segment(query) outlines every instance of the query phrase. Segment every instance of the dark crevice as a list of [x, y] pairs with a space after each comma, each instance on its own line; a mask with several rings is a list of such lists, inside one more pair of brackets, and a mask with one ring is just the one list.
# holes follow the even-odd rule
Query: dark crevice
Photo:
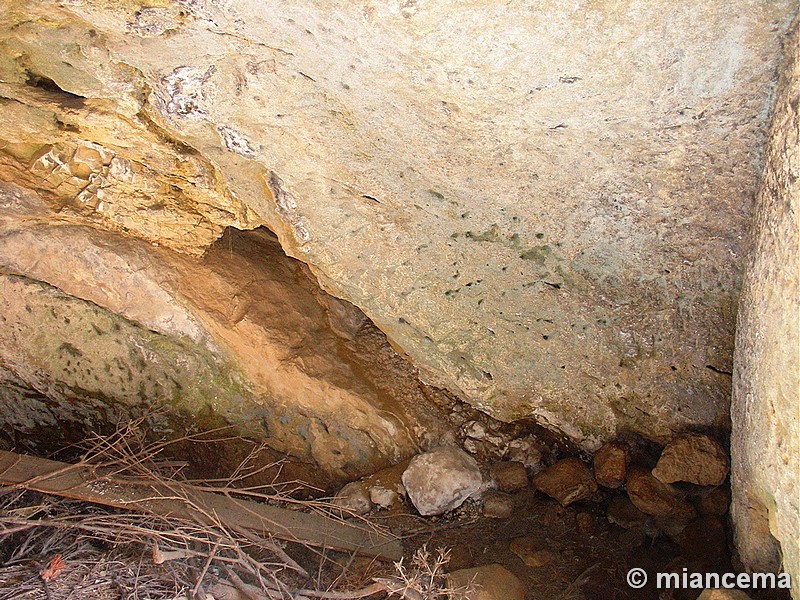
[[62, 89], [55, 81], [47, 77], [31, 71], [27, 71], [26, 85], [45, 91], [59, 104], [67, 108], [72, 108], [77, 109], [84, 107], [85, 97], [79, 95]]
[[716, 373], [729, 376], [732, 376], [732, 372], [721, 369], [718, 368], [712, 365], [706, 365], [705, 367], [710, 370]]

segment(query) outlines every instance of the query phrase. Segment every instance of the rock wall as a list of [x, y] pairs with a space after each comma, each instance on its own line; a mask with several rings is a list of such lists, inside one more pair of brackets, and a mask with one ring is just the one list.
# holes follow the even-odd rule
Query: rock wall
[[732, 516], [739, 558], [745, 567], [754, 571], [770, 571], [782, 568], [793, 575], [793, 598], [800, 598], [797, 583], [800, 579], [800, 112], [800, 33], [797, 26], [785, 45], [786, 62], [777, 96], [753, 231], [753, 254], [747, 265], [738, 317], [732, 408]]
[[[307, 264], [327, 291], [360, 307], [427, 378], [501, 420], [533, 418], [591, 448], [626, 429], [663, 441], [687, 427], [727, 428], [734, 319], [742, 259], [780, 41], [797, 6], [793, 0], [679, 1], [643, 0], [513, 3], [410, 0], [353, 3], [234, 0], [68, 0], [9, 0], [0, 5], [0, 178], [37, 192], [49, 210], [7, 238], [21, 250], [39, 238], [70, 237], [70, 260], [99, 260], [94, 283], [68, 282], [44, 260], [15, 261], [13, 272], [64, 289], [156, 331], [251, 354], [245, 363], [256, 369], [260, 337], [236, 321], [242, 296], [232, 292], [225, 307], [213, 307], [208, 319], [202, 299], [213, 295], [222, 274], [173, 284], [191, 310], [167, 299], [159, 316], [125, 303], [125, 285], [102, 259], [125, 236], [138, 248], [118, 261], [153, 265], [146, 288], [160, 298], [161, 273], [187, 268], [166, 249], [200, 258], [228, 227], [244, 230], [267, 226], [287, 252]], [[280, 400], [321, 415], [321, 432], [341, 404], [352, 407], [355, 429], [375, 432], [352, 446], [391, 456], [399, 443], [387, 421], [350, 394], [303, 384], [284, 388]], [[270, 383], [267, 369], [247, 376]], [[39, 258], [57, 250], [36, 245]], [[413, 431], [422, 418], [402, 419]]]
[[[348, 479], [399, 461], [445, 433], [434, 390], [426, 389], [359, 310], [322, 292], [302, 264], [285, 256], [271, 233], [229, 231], [199, 259], [114, 233], [59, 220], [38, 196], [15, 187], [0, 186], [0, 278], [0, 385], [0, 421], [21, 436], [43, 426], [90, 430], [102, 421], [116, 423], [160, 406], [202, 429], [231, 423], [236, 433], [260, 441], [298, 461], [320, 466], [326, 477], [314, 476], [318, 483]], [[39, 395], [19, 393], [26, 389]]]

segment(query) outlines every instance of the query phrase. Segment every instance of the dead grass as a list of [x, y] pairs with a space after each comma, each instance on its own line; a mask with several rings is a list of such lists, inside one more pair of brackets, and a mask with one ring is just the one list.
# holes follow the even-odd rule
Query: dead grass
[[[110, 508], [30, 491], [23, 486], [0, 488], [0, 600], [90, 600], [123, 599], [276, 600], [376, 598], [398, 597], [407, 600], [435, 600], [464, 597], [463, 590], [449, 590], [443, 568], [448, 555], [441, 553], [433, 557], [424, 547], [406, 564], [402, 561], [371, 577], [341, 566], [341, 556], [333, 560], [334, 553], [308, 547], [298, 548], [272, 538], [264, 537], [222, 520], [183, 497], [192, 510], [192, 518], [175, 518]], [[173, 489], [179, 496], [184, 464], [162, 459], [171, 442], [147, 442], [140, 422], [134, 422], [107, 437], [95, 436], [86, 443], [80, 462], [109, 476], [134, 478]], [[256, 449], [227, 479], [191, 482], [196, 488], [325, 514], [335, 519], [342, 510], [320, 501], [297, 500], [290, 495], [301, 483], [248, 487], [243, 483], [253, 475], [276, 466], [255, 464]], [[191, 441], [212, 441], [207, 435]], [[362, 520], [364, 528], [374, 526]]]

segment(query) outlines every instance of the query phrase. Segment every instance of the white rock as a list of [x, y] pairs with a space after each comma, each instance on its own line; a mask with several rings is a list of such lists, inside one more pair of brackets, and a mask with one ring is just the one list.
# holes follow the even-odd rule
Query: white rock
[[369, 496], [372, 503], [382, 509], [388, 509], [398, 500], [398, 493], [382, 486], [374, 486], [369, 489]]
[[478, 421], [470, 421], [464, 425], [464, 432], [467, 437], [475, 439], [480, 440], [485, 438], [487, 434], [486, 428], [484, 424]]
[[334, 500], [334, 505], [359, 515], [367, 514], [372, 508], [372, 503], [369, 494], [361, 482], [356, 481], [349, 483], [342, 488]]
[[544, 458], [540, 449], [536, 446], [535, 441], [531, 437], [526, 438], [518, 438], [510, 441], [507, 448], [507, 453], [506, 460], [520, 462], [534, 474], [543, 469], [544, 465]]
[[463, 443], [464, 449], [471, 454], [477, 454], [481, 446], [479, 442], [471, 438], [466, 438]]
[[437, 448], [429, 452], [419, 455], [412, 459], [402, 477], [402, 481], [412, 502], [421, 515], [427, 516], [440, 514], [458, 507], [468, 498], [482, 490], [483, 481], [476, 461], [459, 448], [449, 446]]

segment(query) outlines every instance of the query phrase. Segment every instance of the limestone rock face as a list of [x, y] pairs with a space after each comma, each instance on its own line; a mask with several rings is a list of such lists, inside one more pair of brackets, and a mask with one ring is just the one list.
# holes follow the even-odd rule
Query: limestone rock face
[[87, 421], [94, 410], [96, 422], [116, 406], [161, 406], [199, 420], [207, 412], [240, 432], [299, 461], [319, 466], [319, 483], [360, 476], [414, 454], [442, 431], [432, 394], [414, 378], [414, 371], [392, 351], [376, 330], [367, 326], [353, 330], [355, 309], [322, 292], [300, 263], [286, 257], [274, 237], [264, 231], [230, 232], [198, 259], [119, 234], [69, 222], [59, 222], [41, 197], [12, 186], [0, 186], [0, 263], [7, 274], [0, 295], [0, 385], [11, 382], [17, 391], [27, 388], [51, 399], [47, 412], [29, 397], [6, 389], [0, 421], [24, 435], [36, 425], [54, 427], [57, 421]]
[[[113, 231], [198, 257], [228, 228], [270, 227], [288, 253], [307, 263], [327, 291], [360, 307], [435, 382], [502, 420], [532, 417], [593, 449], [623, 429], [662, 441], [688, 425], [725, 426], [737, 284], [773, 72], [794, 2], [632, 0], [628, 2], [515, 4], [443, 2], [289, 3], [250, 0], [173, 2], [11, 0], [0, 5], [0, 178], [39, 191], [57, 216], [48, 219]], [[176, 305], [170, 326], [204, 334]]]
[[[783, 557], [783, 570], [791, 574], [793, 582], [800, 578], [800, 493], [800, 379], [800, 281], [800, 178], [800, 36], [796, 28], [786, 44], [787, 61], [777, 95], [762, 186], [758, 195], [756, 216], [752, 237], [754, 251], [747, 267], [738, 314], [738, 332], [733, 380], [731, 456], [732, 460], [732, 523], [740, 560], [751, 571], [777, 570]], [[792, 597], [800, 597], [795, 585]]]

